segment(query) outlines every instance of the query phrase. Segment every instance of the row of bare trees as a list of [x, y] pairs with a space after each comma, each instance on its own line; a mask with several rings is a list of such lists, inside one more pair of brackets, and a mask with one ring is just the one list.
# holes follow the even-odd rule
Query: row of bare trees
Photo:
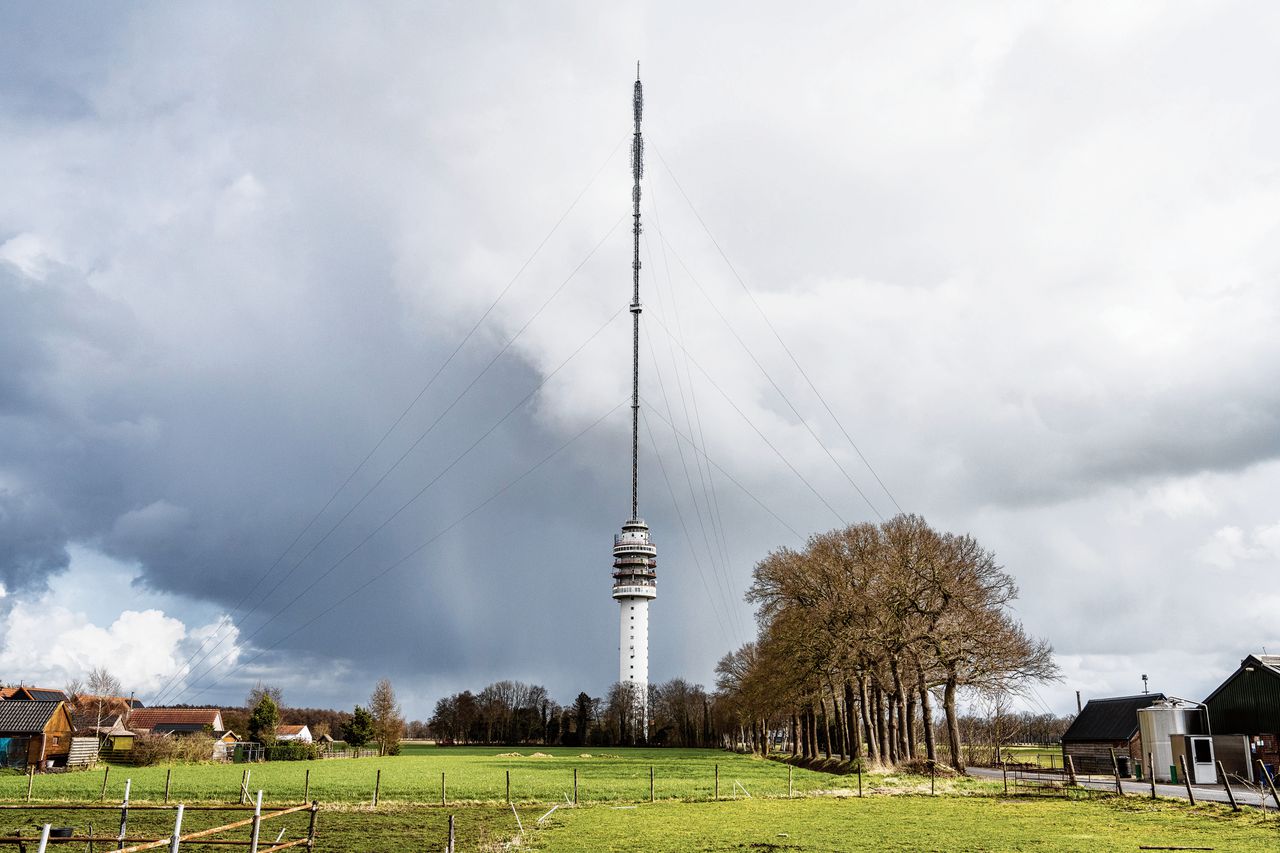
[[920, 756], [936, 761], [935, 702], [940, 698], [950, 764], [964, 767], [957, 703], [959, 692], [1010, 693], [1058, 676], [1048, 642], [1028, 636], [1008, 607], [1018, 594], [1014, 581], [971, 536], [937, 532], [917, 515], [900, 515], [880, 524], [862, 523], [811, 537], [804, 550], [778, 549], [757, 564], [747, 598], [757, 606], [758, 639], [723, 657], [717, 669], [719, 698], [734, 710], [740, 739], [760, 751], [768, 751], [771, 732], [784, 732], [793, 752], [807, 758], [841, 755], [890, 765]]
[[583, 692], [565, 706], [550, 700], [544, 687], [513, 681], [497, 681], [477, 693], [463, 691], [439, 699], [428, 725], [430, 734], [445, 743], [558, 744], [573, 746], [626, 746], [642, 744], [689, 747], [712, 746], [718, 742], [715, 699], [700, 685], [678, 678], [651, 686], [646, 694], [627, 683], [614, 683], [604, 698], [594, 698]]

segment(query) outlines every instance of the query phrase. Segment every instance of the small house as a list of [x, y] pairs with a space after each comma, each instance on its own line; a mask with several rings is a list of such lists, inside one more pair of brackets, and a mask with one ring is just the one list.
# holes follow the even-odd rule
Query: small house
[[307, 725], [278, 725], [275, 731], [277, 740], [284, 742], [300, 742], [309, 744], [313, 742], [313, 737]]
[[1089, 700], [1062, 737], [1064, 765], [1070, 760], [1078, 773], [1113, 773], [1112, 752], [1128, 766], [1140, 766], [1144, 749], [1141, 740], [1138, 711], [1166, 698], [1162, 693]]
[[23, 769], [33, 766], [42, 769], [51, 766], [65, 766], [71, 747], [73, 725], [64, 702], [39, 700], [0, 701], [0, 767]]

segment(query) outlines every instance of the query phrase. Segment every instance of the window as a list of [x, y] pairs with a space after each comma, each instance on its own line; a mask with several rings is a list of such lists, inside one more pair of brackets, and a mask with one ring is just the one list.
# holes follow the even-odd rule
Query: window
[[1198, 764], [1207, 764], [1213, 761], [1212, 754], [1211, 741], [1207, 738], [1193, 738], [1192, 741], [1194, 758], [1194, 762]]

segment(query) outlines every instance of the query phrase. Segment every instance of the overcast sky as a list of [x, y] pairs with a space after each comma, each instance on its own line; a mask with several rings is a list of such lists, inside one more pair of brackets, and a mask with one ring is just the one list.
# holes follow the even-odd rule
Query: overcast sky
[[[754, 634], [742, 593], [765, 552], [839, 525], [913, 510], [941, 529], [973, 533], [1019, 581], [1018, 618], [1054, 645], [1065, 681], [1041, 687], [1027, 707], [1074, 711], [1074, 690], [1088, 697], [1156, 690], [1201, 699], [1249, 652], [1280, 651], [1280, 89], [1280, 9], [1269, 3], [845, 3], [784, 15], [776, 4], [650, 4], [613, 13], [600, 4], [25, 4], [0, 10], [0, 679], [56, 685], [105, 664], [145, 701], [239, 702], [256, 678], [282, 685], [288, 704], [351, 707], [389, 675], [410, 717], [425, 717], [442, 694], [506, 677], [545, 684], [560, 701], [603, 693], [615, 676], [616, 606], [609, 597], [611, 536], [628, 514], [630, 335], [629, 137], [635, 60], [643, 64], [648, 148], [644, 203], [641, 509], [659, 546], [659, 596], [651, 610], [651, 676], [712, 682], [715, 660]], [[482, 316], [476, 332], [415, 403], [418, 394]]]

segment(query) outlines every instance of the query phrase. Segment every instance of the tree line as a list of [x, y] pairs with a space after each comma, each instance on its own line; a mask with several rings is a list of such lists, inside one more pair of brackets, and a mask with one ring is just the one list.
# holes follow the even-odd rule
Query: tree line
[[726, 655], [717, 666], [717, 694], [731, 708], [738, 727], [735, 739], [762, 753], [781, 743], [801, 758], [843, 756], [892, 765], [915, 757], [938, 760], [935, 700], [941, 698], [941, 731], [952, 766], [965, 766], [957, 701], [961, 691], [988, 696], [1007, 696], [1058, 676], [1048, 642], [1029, 636], [1009, 610], [1018, 588], [991, 553], [970, 536], [936, 532], [919, 516], [902, 514], [880, 524], [862, 523], [812, 536], [803, 549], [777, 548], [757, 564], [746, 599], [756, 605], [757, 639]]
[[[473, 744], [533, 744], [604, 747], [646, 743], [659, 746], [704, 747], [720, 743], [716, 717], [716, 699], [701, 686], [679, 678], [649, 686], [647, 698], [628, 683], [614, 683], [604, 697], [594, 698], [582, 691], [567, 705], [553, 701], [544, 687], [516, 681], [496, 681], [477, 693], [467, 690], [440, 698], [428, 723], [429, 733], [442, 743]], [[642, 701], [648, 699], [648, 737], [645, 736]]]

